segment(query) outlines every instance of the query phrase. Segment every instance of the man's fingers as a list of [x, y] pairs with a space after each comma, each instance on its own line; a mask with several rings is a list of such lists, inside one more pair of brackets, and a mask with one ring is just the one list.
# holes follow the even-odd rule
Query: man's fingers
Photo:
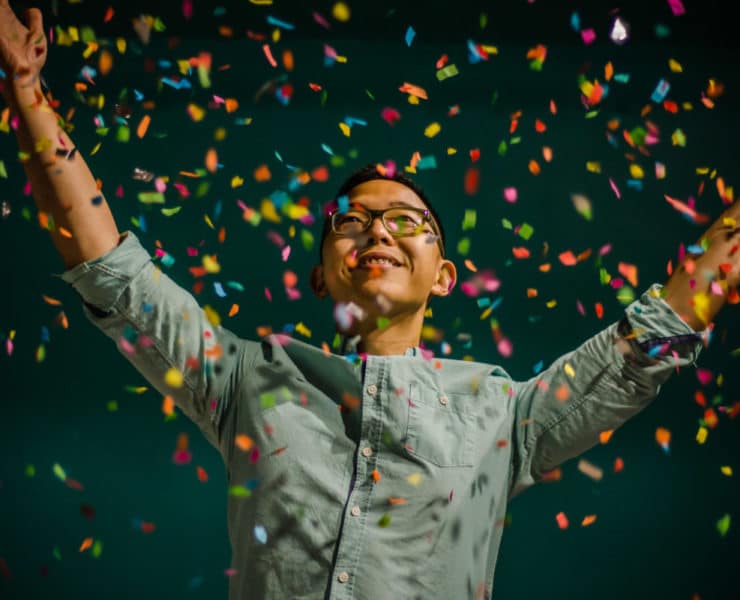
[[36, 8], [31, 8], [26, 11], [27, 28], [28, 28], [30, 33], [35, 37], [39, 35], [43, 35], [43, 27], [42, 14], [40, 10]]

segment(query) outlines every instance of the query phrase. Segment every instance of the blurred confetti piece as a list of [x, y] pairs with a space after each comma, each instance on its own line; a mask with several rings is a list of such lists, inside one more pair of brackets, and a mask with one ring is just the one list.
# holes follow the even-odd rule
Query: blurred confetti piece
[[196, 466], [196, 473], [199, 481], [203, 483], [207, 482], [208, 480], [208, 475], [204, 468], [200, 466]]
[[245, 451], [249, 451], [252, 447], [254, 443], [252, 439], [248, 435], [244, 434], [238, 434], [235, 440], [235, 444], [240, 450]]
[[563, 530], [568, 528], [569, 524], [567, 517], [564, 512], [561, 512], [556, 515], [556, 521], [560, 529]]
[[262, 544], [266, 544], [268, 538], [266, 530], [262, 525], [256, 525], [253, 531], [255, 539]]
[[717, 521], [716, 526], [717, 530], [722, 538], [725, 536], [729, 530], [731, 523], [731, 517], [729, 514], [725, 514]]
[[596, 521], [597, 517], [596, 515], [589, 515], [585, 516], [581, 523], [581, 526], [584, 527], [588, 526], [592, 524]]
[[578, 470], [582, 473], [590, 478], [595, 481], [600, 481], [603, 476], [603, 470], [589, 462], [584, 459], [580, 459], [578, 465]]
[[671, 438], [671, 433], [668, 429], [661, 427], [657, 427], [655, 434], [655, 439], [658, 444], [667, 452], [669, 450]]
[[90, 537], [84, 539], [79, 549], [79, 552], [82, 552], [92, 547], [94, 539]]
[[722, 466], [720, 469], [723, 475], [727, 476], [729, 477], [733, 475], [733, 471], [731, 467], [729, 466]]

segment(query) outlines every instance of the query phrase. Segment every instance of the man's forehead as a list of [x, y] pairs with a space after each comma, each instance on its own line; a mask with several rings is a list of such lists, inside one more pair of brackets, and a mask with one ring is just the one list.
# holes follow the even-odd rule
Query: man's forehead
[[412, 206], [420, 208], [426, 208], [425, 204], [413, 190], [402, 184], [391, 180], [371, 180], [357, 185], [349, 191], [348, 196], [351, 203], [357, 203], [369, 208], [377, 209], [394, 206]]

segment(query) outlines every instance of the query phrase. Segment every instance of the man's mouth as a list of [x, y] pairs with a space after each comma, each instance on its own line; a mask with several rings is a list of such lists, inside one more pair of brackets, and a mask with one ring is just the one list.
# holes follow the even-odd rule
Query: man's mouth
[[375, 254], [367, 254], [369, 255], [362, 256], [357, 259], [357, 268], [370, 270], [383, 269], [388, 269], [401, 266], [400, 262], [393, 258], [388, 256]]

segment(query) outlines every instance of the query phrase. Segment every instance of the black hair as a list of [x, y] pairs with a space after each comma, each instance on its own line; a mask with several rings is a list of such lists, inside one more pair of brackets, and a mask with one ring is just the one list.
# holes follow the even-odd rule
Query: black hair
[[354, 171], [341, 185], [336, 193], [333, 201], [328, 204], [324, 211], [324, 221], [319, 249], [320, 260], [324, 241], [331, 227], [331, 222], [328, 216], [328, 208], [334, 208], [338, 199], [349, 194], [352, 189], [365, 182], [379, 179], [383, 179], [395, 181], [411, 189], [424, 203], [433, 218], [441, 239], [442, 248], [445, 248], [445, 238], [443, 226], [440, 217], [431, 204], [427, 196], [420, 186], [402, 173], [396, 171], [391, 174], [385, 174], [381, 172], [376, 164], [369, 164]]

